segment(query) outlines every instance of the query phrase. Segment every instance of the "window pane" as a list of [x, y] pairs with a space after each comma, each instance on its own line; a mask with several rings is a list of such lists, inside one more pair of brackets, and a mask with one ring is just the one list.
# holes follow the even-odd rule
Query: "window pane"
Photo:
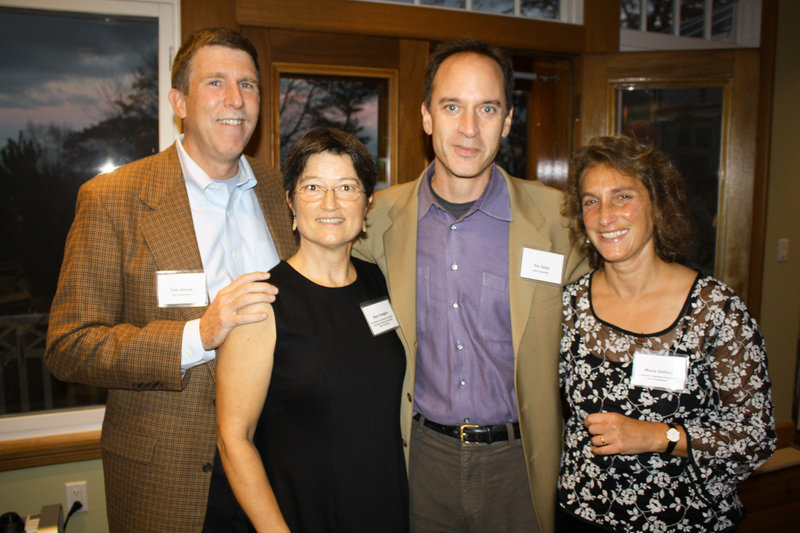
[[641, 2], [644, 0], [621, 0], [621, 29], [637, 30], [641, 29]]
[[489, 12], [494, 13], [510, 14], [513, 15], [514, 11], [514, 0], [473, 0], [472, 5], [473, 11]]
[[556, 20], [560, 20], [560, 0], [521, 0], [521, 15], [526, 17]]
[[685, 179], [687, 197], [690, 214], [695, 225], [695, 237], [689, 249], [685, 263], [705, 274], [714, 275], [717, 228], [717, 217], [721, 147], [723, 89], [719, 87], [686, 87], [682, 88], [634, 88], [617, 90], [618, 110], [616, 131], [647, 141], [651, 141], [669, 155]]
[[664, 33], [671, 34], [673, 31], [673, 0], [648, 0], [647, 7], [647, 31], [659, 33]]
[[705, 14], [705, 7], [704, 9], [705, 0], [681, 0], [680, 15], [680, 36], [704, 38]]
[[48, 373], [42, 360], [49, 307], [55, 290], [66, 234], [71, 223], [78, 187], [108, 164], [116, 166], [158, 151], [157, 51], [158, 19], [102, 16], [0, 8], [0, 72], [5, 83], [0, 88], [0, 180], [4, 193], [0, 198], [0, 382], [3, 392], [0, 414], [102, 403], [106, 391], [57, 382]]
[[382, 171], [382, 180], [377, 187], [388, 185], [388, 115], [388, 80], [381, 78], [362, 78], [342, 76], [321, 76], [297, 74], [280, 74], [280, 140], [281, 166], [289, 147], [309, 129], [317, 126], [334, 127], [352, 133], [369, 149]]
[[421, 5], [448, 7], [463, 9], [465, 9], [465, 0], [421, 0]]
[[527, 156], [528, 138], [527, 134], [528, 128], [527, 120], [528, 110], [528, 103], [530, 99], [530, 90], [514, 90], [512, 96], [514, 109], [511, 129], [508, 136], [502, 139], [498, 154], [496, 158], [496, 163], [506, 170], [513, 176], [521, 178], [527, 178]]
[[736, 16], [737, 0], [713, 0], [712, 27], [712, 40], [733, 41], [735, 37], [733, 29], [736, 27]]

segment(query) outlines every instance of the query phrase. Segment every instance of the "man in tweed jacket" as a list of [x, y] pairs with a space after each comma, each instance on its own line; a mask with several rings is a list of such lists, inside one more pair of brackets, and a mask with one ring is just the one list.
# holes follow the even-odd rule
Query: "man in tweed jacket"
[[[234, 326], [264, 319], [261, 315], [236, 314], [245, 305], [275, 300], [265, 274], [280, 258], [289, 257], [295, 250], [281, 179], [276, 172], [242, 154], [258, 119], [260, 100], [256, 51], [248, 40], [232, 30], [210, 29], [191, 35], [174, 60], [170, 103], [184, 124], [184, 137], [165, 151], [94, 178], [81, 187], [50, 318], [46, 356], [48, 367], [60, 379], [109, 388], [101, 441], [109, 525], [112, 532], [198, 532], [202, 531], [215, 453], [215, 351]], [[209, 303], [176, 304], [157, 291], [157, 282], [182, 291], [185, 287], [168, 276], [169, 271], [204, 272]], [[207, 205], [222, 194], [223, 201], [216, 211]]]

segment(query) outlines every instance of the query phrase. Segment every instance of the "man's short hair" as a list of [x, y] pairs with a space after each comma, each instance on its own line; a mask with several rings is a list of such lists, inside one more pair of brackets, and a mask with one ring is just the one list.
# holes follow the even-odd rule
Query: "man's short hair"
[[460, 53], [471, 53], [484, 56], [494, 61], [500, 66], [504, 79], [506, 102], [506, 113], [512, 108], [512, 95], [514, 83], [513, 65], [510, 59], [500, 48], [492, 46], [477, 38], [465, 38], [457, 40], [446, 42], [438, 46], [430, 58], [426, 70], [425, 77], [424, 102], [427, 108], [430, 109], [434, 80], [440, 66], [448, 57]]
[[241, 50], [249, 54], [253, 61], [257, 75], [260, 79], [260, 72], [256, 49], [246, 37], [235, 31], [227, 28], [204, 28], [193, 33], [187, 38], [177, 53], [173, 62], [171, 82], [173, 88], [180, 90], [184, 94], [188, 95], [191, 59], [200, 48], [207, 46], [221, 46], [236, 50]]

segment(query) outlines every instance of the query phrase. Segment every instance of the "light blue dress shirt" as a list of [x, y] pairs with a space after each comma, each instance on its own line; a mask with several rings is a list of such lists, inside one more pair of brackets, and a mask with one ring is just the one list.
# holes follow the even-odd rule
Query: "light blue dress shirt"
[[[241, 156], [237, 175], [227, 180], [213, 180], [191, 158], [182, 146], [183, 135], [176, 144], [186, 186], [196, 235], [206, 280], [209, 302], [213, 300], [217, 292], [245, 273], [257, 271], [268, 271], [279, 262], [279, 257], [254, 190], [257, 181], [250, 166], [245, 157]], [[214, 359], [216, 355], [215, 350], [203, 350], [198, 319], [186, 323], [182, 338], [181, 369], [185, 370]]]

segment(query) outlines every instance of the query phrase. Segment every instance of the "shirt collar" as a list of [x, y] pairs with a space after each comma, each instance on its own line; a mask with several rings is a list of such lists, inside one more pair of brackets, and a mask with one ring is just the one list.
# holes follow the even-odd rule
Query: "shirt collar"
[[[210, 178], [206, 172], [192, 159], [183, 146], [183, 141], [184, 135], [181, 134], [176, 143], [176, 147], [183, 172], [184, 178], [188, 186], [192, 187], [199, 191], [205, 191], [208, 187], [219, 184], [218, 182]], [[239, 172], [230, 180], [236, 180], [236, 188], [242, 191], [255, 187], [257, 181], [247, 159], [242, 155], [239, 160]]]
[[[491, 217], [510, 222], [512, 221], [507, 183], [498, 166], [493, 163], [489, 183], [479, 198], [472, 207], [464, 216], [468, 216], [478, 210]], [[424, 173], [419, 195], [419, 202], [418, 219], [422, 219], [432, 206], [440, 207], [433, 194], [430, 183], [435, 169], [435, 161], [428, 166]]]

